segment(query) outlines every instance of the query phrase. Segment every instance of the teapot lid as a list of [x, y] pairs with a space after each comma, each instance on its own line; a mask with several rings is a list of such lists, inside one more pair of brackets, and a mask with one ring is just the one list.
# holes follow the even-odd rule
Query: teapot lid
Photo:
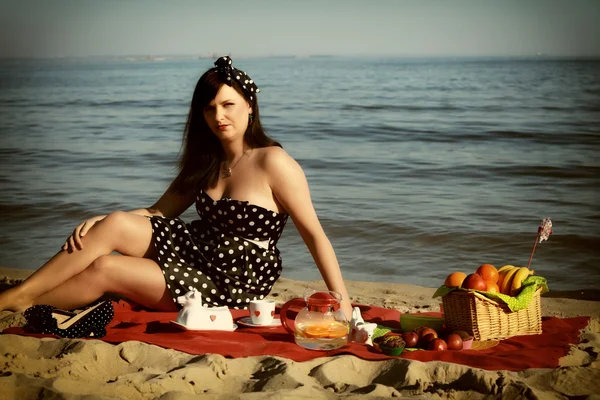
[[314, 306], [324, 307], [333, 306], [339, 304], [341, 300], [341, 296], [339, 293], [331, 291], [316, 291], [309, 295], [306, 299], [307, 303]]

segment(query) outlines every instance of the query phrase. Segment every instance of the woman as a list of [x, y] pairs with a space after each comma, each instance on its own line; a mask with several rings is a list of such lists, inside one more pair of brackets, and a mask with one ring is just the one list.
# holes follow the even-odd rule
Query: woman
[[[81, 308], [108, 293], [117, 293], [153, 310], [178, 311], [174, 298], [194, 288], [201, 292], [205, 304], [246, 309], [251, 299], [265, 298], [281, 273], [281, 258], [276, 245], [289, 215], [297, 227], [329, 289], [342, 293], [342, 310], [350, 320], [352, 309], [334, 251], [321, 226], [311, 201], [308, 185], [301, 167], [274, 141], [267, 136], [261, 126], [256, 95], [260, 90], [244, 72], [233, 67], [229, 57], [222, 57], [199, 80], [195, 89], [186, 126], [179, 173], [168, 189], [152, 207], [128, 212], [119, 211], [89, 219], [78, 226], [58, 253], [21, 284], [0, 294], [0, 310], [22, 311], [35, 304], [44, 304], [63, 309]], [[199, 219], [187, 225], [177, 218], [195, 202]]]

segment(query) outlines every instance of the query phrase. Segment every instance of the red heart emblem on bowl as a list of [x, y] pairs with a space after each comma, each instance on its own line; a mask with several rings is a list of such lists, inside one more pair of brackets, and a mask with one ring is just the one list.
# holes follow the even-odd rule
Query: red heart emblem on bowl
[[255, 311], [254, 313], [257, 318], [260, 314], [260, 311]]

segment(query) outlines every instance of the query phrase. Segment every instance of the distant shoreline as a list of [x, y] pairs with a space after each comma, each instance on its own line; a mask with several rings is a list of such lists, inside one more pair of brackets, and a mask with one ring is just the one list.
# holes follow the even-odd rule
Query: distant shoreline
[[[382, 59], [409, 60], [453, 60], [504, 61], [537, 61], [541, 60], [548, 61], [600, 61], [600, 55], [525, 55], [425, 55], [373, 54], [346, 54], [342, 55], [318, 54], [284, 54], [280, 55], [230, 55], [236, 59], [309, 59], [332, 58], [370, 58], [377, 57]], [[153, 62], [176, 61], [215, 60], [220, 55], [205, 55], [183, 54], [179, 55], [145, 54], [132, 54], [128, 55], [97, 55], [75, 56], [23, 56], [17, 57], [9, 56], [5, 57], [0, 55], [0, 62], [73, 61], [98, 61], [113, 62], [117, 61], [126, 62]]]

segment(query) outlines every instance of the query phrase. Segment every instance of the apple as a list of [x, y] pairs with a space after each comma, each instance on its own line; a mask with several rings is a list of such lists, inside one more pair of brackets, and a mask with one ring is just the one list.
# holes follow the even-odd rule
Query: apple
[[436, 339], [438, 339], [437, 335], [430, 333], [428, 333], [421, 338], [421, 347], [424, 348], [428, 348], [430, 342], [431, 342]]
[[446, 343], [443, 339], [437, 338], [436, 338], [429, 342], [428, 347], [429, 350], [440, 351], [444, 351], [448, 349], [448, 347]]
[[417, 328], [413, 331], [415, 332], [420, 336], [418, 337], [423, 338], [425, 335], [430, 334], [430, 333], [435, 335], [436, 338], [438, 336], [436, 331], [432, 328], [426, 326], [422, 326]]
[[419, 337], [417, 333], [413, 332], [407, 332], [403, 333], [403, 338], [406, 344], [406, 347], [411, 348], [417, 347], [418, 341], [419, 341]]
[[477, 273], [473, 273], [468, 275], [467, 276], [463, 282], [462, 287], [462, 288], [469, 289], [485, 291], [487, 290], [487, 286], [484, 279], [478, 274]]
[[457, 334], [449, 334], [446, 340], [448, 350], [462, 350], [463, 346], [463, 341], [461, 337]]

